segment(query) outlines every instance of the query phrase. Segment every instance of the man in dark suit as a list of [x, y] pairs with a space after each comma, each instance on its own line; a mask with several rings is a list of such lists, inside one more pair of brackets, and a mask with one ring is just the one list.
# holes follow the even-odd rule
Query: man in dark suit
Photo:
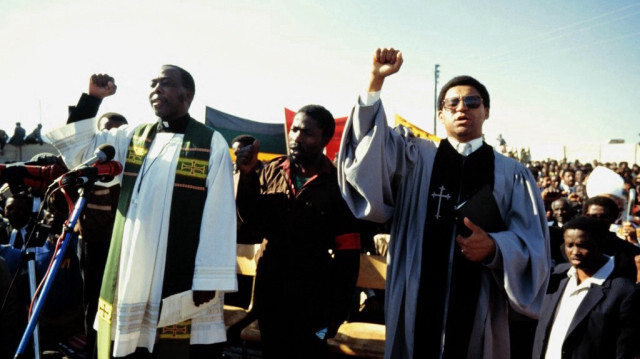
[[552, 274], [536, 331], [532, 358], [633, 358], [640, 353], [640, 287], [631, 280], [619, 274], [613, 257], [606, 256], [602, 250], [608, 228], [596, 219], [581, 216], [572, 220], [566, 224], [564, 233], [565, 251], [569, 262], [556, 266]]

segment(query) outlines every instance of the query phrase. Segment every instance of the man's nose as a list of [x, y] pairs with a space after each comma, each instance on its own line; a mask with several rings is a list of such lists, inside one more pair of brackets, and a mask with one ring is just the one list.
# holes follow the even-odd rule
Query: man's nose
[[158, 83], [153, 86], [151, 88], [151, 94], [158, 93], [162, 92], [161, 91], [161, 87], [160, 83]]
[[458, 104], [455, 109], [458, 111], [468, 110], [468, 108], [465, 103], [463, 98], [460, 98], [460, 100]]
[[298, 143], [299, 137], [299, 132], [297, 131], [291, 131], [289, 135], [290, 140], [293, 142]]

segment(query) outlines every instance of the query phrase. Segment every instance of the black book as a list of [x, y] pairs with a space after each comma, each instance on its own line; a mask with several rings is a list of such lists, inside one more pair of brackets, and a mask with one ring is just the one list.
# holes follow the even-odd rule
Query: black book
[[475, 224], [481, 228], [486, 232], [499, 232], [507, 229], [505, 225], [497, 204], [492, 193], [492, 189], [489, 185], [485, 185], [478, 191], [462, 202], [454, 206], [454, 212], [457, 229], [457, 233], [465, 237], [471, 235], [471, 230], [463, 224], [464, 217], [468, 218]]

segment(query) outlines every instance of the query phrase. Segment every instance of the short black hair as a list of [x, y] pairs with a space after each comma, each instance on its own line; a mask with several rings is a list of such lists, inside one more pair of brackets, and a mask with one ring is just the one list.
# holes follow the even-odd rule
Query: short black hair
[[164, 65], [161, 67], [168, 67], [173, 68], [179, 71], [181, 75], [182, 86], [187, 90], [191, 92], [194, 96], [195, 94], [195, 82], [192, 76], [189, 72], [178, 66], [169, 64], [168, 65]]
[[578, 229], [583, 231], [588, 234], [590, 240], [596, 242], [601, 249], [608, 239], [609, 230], [607, 224], [594, 218], [589, 217], [581, 215], [567, 222], [563, 227], [563, 231], [571, 229]]
[[102, 118], [106, 118], [107, 120], [114, 121], [118, 122], [122, 124], [128, 124], [128, 122], [124, 116], [118, 113], [112, 112], [108, 112], [103, 114], [100, 118], [100, 121]]
[[255, 141], [255, 137], [252, 136], [247, 134], [243, 134], [236, 137], [231, 141], [231, 145], [234, 145], [232, 144], [238, 142], [243, 146], [252, 145]]
[[470, 76], [465, 75], [455, 77], [447, 82], [441, 89], [438, 98], [438, 111], [443, 109], [444, 96], [445, 97], [447, 91], [453, 87], [460, 86], [470, 86], [476, 89], [480, 94], [483, 100], [483, 104], [485, 108], [490, 108], [490, 97], [488, 91], [484, 85], [474, 78]]
[[587, 214], [588, 210], [591, 205], [597, 205], [602, 207], [609, 212], [608, 214], [615, 219], [618, 215], [620, 210], [616, 202], [610, 198], [603, 196], [596, 196], [589, 198], [585, 201], [583, 205], [583, 209], [582, 213]]
[[299, 109], [297, 113], [303, 113], [312, 118], [318, 122], [319, 126], [323, 131], [323, 137], [330, 139], [333, 137], [335, 130], [335, 120], [331, 113], [327, 109], [320, 105], [310, 104], [312, 105], [306, 105]]

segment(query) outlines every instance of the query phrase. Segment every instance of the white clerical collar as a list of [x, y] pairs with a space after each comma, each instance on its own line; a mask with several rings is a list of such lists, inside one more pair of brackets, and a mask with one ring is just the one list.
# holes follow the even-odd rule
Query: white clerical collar
[[[472, 153], [479, 149], [483, 144], [483, 139], [484, 138], [480, 137], [467, 142], [471, 145], [471, 153]], [[459, 150], [457, 149], [465, 144], [466, 143], [462, 143], [453, 138], [448, 136], [447, 138], [450, 143], [454, 149]]]

